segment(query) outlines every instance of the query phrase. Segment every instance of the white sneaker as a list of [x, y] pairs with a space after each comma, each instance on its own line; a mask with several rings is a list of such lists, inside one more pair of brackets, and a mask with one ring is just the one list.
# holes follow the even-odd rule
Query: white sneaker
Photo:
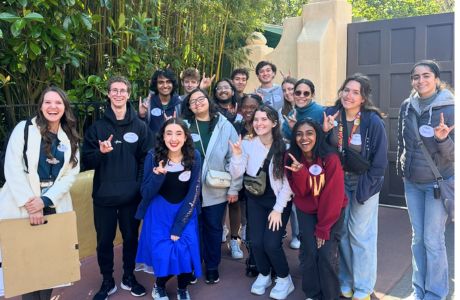
[[265, 276], [260, 273], [259, 273], [258, 277], [252, 285], [251, 288], [251, 293], [258, 295], [263, 295], [265, 292], [266, 288], [268, 288], [272, 283], [271, 276], [270, 274], [266, 276]]
[[288, 277], [283, 278], [277, 277], [275, 280], [276, 284], [272, 289], [270, 293], [270, 297], [274, 299], [281, 300], [286, 299], [287, 297], [295, 288], [293, 284], [292, 279], [290, 275], [286, 276]]
[[165, 288], [162, 288], [155, 286], [154, 287], [151, 294], [153, 299], [156, 300], [169, 300], [169, 297], [167, 296]]
[[239, 233], [239, 235], [242, 241], [246, 241], [246, 225], [242, 225], [240, 228]]
[[299, 249], [300, 247], [300, 241], [297, 237], [293, 237], [290, 243], [290, 248], [295, 249]]
[[222, 243], [225, 243], [227, 239], [227, 234], [228, 236], [229, 231], [226, 225], [224, 223], [223, 228], [222, 239]]
[[242, 259], [244, 255], [243, 254], [242, 250], [240, 249], [240, 245], [238, 240], [236, 239], [231, 239], [228, 245], [228, 247], [231, 252], [232, 258], [235, 259]]

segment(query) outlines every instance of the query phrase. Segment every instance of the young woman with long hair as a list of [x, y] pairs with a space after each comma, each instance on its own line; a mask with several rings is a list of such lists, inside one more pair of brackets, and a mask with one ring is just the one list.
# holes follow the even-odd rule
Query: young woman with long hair
[[381, 112], [373, 104], [371, 98], [371, 88], [369, 78], [361, 74], [354, 74], [346, 79], [339, 90], [339, 97], [334, 106], [326, 109], [324, 115], [323, 130], [328, 133], [328, 143], [343, 153], [345, 147], [356, 152], [363, 162], [367, 162], [367, 168], [363, 167], [361, 171], [345, 169], [345, 190], [349, 203], [345, 211], [344, 223], [340, 245], [340, 257], [339, 276], [342, 296], [357, 299], [370, 299], [376, 281], [377, 269], [377, 246], [379, 193], [383, 185], [385, 170], [387, 166], [387, 138]]
[[[42, 93], [38, 103], [36, 116], [29, 121], [22, 121], [14, 128], [8, 143], [5, 160], [5, 173], [6, 181], [0, 193], [0, 220], [18, 218], [28, 218], [33, 226], [45, 223], [45, 215], [73, 211], [70, 189], [80, 169], [78, 144], [80, 140], [76, 127], [76, 120], [72, 112], [69, 99], [64, 91], [57, 87], [52, 86], [45, 89]], [[21, 297], [25, 300], [44, 299], [51, 299], [52, 289], [47, 289], [26, 294]], [[23, 154], [24, 142], [27, 143], [27, 152]], [[28, 270], [39, 274], [43, 270]], [[28, 132], [27, 140], [24, 141], [25, 130]], [[46, 249], [37, 249], [37, 251], [46, 251]], [[27, 168], [24, 162], [27, 158]], [[4, 284], [0, 282], [0, 288]]]
[[138, 247], [136, 262], [141, 265], [143, 269], [149, 272], [153, 271], [156, 278], [156, 283], [152, 293], [153, 299], [162, 300], [168, 299], [166, 291], [166, 282], [175, 275], [178, 279], [177, 299], [186, 300], [191, 298], [187, 289], [193, 270], [198, 278], [201, 274], [201, 265], [198, 229], [198, 220], [197, 205], [199, 205], [201, 157], [198, 151], [194, 149], [192, 137], [186, 124], [178, 119], [172, 118], [164, 122], [158, 134], [155, 149], [150, 151], [146, 157], [144, 168], [144, 177], [141, 189], [142, 199], [135, 218], [144, 219]]
[[[444, 180], [453, 186], [454, 182], [454, 106], [455, 98], [453, 94], [440, 79], [440, 69], [437, 63], [431, 60], [424, 60], [416, 63], [411, 70], [411, 82], [413, 90], [409, 97], [401, 105], [399, 117], [397, 164], [398, 170], [403, 177], [407, 205], [413, 233], [412, 238], [412, 258], [413, 270], [412, 283], [414, 299], [445, 299], [449, 292], [448, 264], [444, 237], [447, 215], [441, 199], [435, 192], [435, 187], [437, 180], [417, 140], [416, 130], [419, 131], [420, 138], [430, 154], [435, 165]], [[412, 123], [414, 118], [417, 126]]]
[[343, 223], [344, 209], [348, 203], [345, 195], [343, 182], [344, 176], [339, 157], [334, 149], [327, 144], [321, 126], [312, 119], [308, 118], [299, 121], [295, 124], [289, 150], [286, 156], [286, 176], [295, 195], [293, 201], [297, 208], [297, 215], [301, 240], [300, 253], [302, 280], [302, 287], [307, 299], [340, 299], [340, 287], [338, 277], [338, 247]]
[[[277, 299], [284, 299], [295, 289], [289, 272], [289, 268], [282, 245], [282, 239], [291, 209], [291, 201], [292, 192], [284, 173], [284, 154], [286, 147], [280, 133], [280, 122], [278, 118], [278, 112], [270, 106], [262, 105], [255, 111], [252, 122], [254, 137], [250, 139], [240, 140], [235, 143], [230, 142], [233, 153], [230, 166], [230, 173], [236, 177], [246, 174], [253, 177], [258, 175], [261, 168], [265, 173], [265, 190], [259, 195], [252, 194], [247, 190], [246, 194], [247, 198], [248, 224], [252, 248], [259, 274], [256, 280], [252, 285], [251, 292], [258, 295], [263, 295], [272, 282], [270, 273], [272, 266], [277, 276], [275, 285], [270, 293], [270, 297]], [[264, 162], [269, 153], [273, 154], [268, 164]]]

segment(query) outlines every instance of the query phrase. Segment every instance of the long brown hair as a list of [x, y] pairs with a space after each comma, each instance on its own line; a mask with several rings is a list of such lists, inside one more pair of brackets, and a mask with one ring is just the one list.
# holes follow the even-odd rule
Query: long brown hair
[[53, 158], [51, 151], [52, 138], [48, 130], [48, 122], [44, 116], [41, 110], [44, 100], [45, 95], [49, 92], [56, 92], [60, 96], [63, 101], [65, 109], [64, 108], [64, 113], [60, 120], [60, 125], [62, 129], [66, 134], [69, 139], [71, 147], [71, 156], [70, 160], [72, 163], [72, 167], [76, 166], [78, 162], [77, 154], [80, 137], [77, 131], [76, 119], [72, 111], [68, 97], [64, 91], [58, 87], [54, 86], [50, 86], [45, 89], [40, 96], [37, 108], [37, 115], [36, 122], [43, 140], [45, 144], [45, 152], [48, 158]]

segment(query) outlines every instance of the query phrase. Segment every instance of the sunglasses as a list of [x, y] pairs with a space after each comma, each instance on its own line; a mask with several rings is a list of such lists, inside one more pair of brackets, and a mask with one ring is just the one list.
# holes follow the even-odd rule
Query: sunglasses
[[305, 97], [309, 97], [311, 94], [311, 92], [307, 91], [296, 91], [294, 92], [295, 96], [299, 96], [299, 97], [303, 95]]

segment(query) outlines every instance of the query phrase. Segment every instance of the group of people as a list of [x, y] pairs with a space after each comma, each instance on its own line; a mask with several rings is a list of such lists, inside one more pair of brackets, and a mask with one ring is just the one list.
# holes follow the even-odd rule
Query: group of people
[[[334, 107], [324, 107], [315, 101], [315, 86], [311, 80], [285, 77], [281, 85], [274, 84], [276, 65], [263, 60], [254, 68], [261, 84], [253, 93], [244, 93], [249, 74], [245, 69], [234, 70], [231, 77], [218, 80], [212, 88], [213, 99], [207, 93], [215, 77], [202, 77], [195, 68], [185, 69], [180, 79], [185, 94], [178, 96], [179, 82], [171, 69], [158, 70], [152, 75], [149, 97], [139, 100], [138, 112], [130, 102], [131, 83], [123, 77], [112, 77], [108, 82], [108, 103], [104, 116], [86, 131], [80, 154], [79, 145], [81, 141], [67, 95], [58, 87], [48, 87], [41, 95], [36, 116], [29, 121], [21, 121], [13, 131], [7, 147], [5, 167], [6, 182], [0, 193], [0, 219], [29, 218], [31, 224], [44, 224], [47, 215], [72, 210], [70, 188], [80, 170], [80, 160], [85, 169], [94, 169], [93, 194], [94, 221], [97, 238], [97, 258], [103, 281], [100, 289], [94, 296], [95, 300], [106, 299], [115, 292], [113, 242], [118, 224], [123, 240], [123, 275], [120, 287], [135, 296], [144, 296], [147, 290], [135, 279], [134, 270], [142, 270], [155, 275], [152, 299], [168, 300], [166, 284], [172, 277], [177, 276], [177, 299], [191, 299], [187, 286], [194, 283], [204, 274], [206, 284], [217, 284], [220, 280], [221, 243], [226, 240], [226, 210], [230, 220], [229, 248], [233, 259], [243, 258], [240, 240], [247, 240], [258, 274], [250, 289], [252, 294], [263, 295], [269, 287], [272, 299], [285, 299], [295, 289], [282, 243], [289, 218], [292, 228], [291, 248], [298, 249], [302, 279], [301, 287], [307, 299], [370, 299], [376, 281], [377, 261], [378, 205], [386, 167], [388, 145], [382, 112], [372, 104], [370, 80], [362, 74], [353, 74], [341, 84]], [[440, 68], [434, 61], [425, 60], [415, 64], [411, 71], [412, 93], [401, 105], [398, 134], [398, 169], [402, 171], [409, 214], [413, 230], [413, 299], [444, 299], [449, 291], [444, 231], [448, 213], [434, 191], [436, 179], [420, 149], [415, 131], [420, 131], [420, 135], [445, 180], [454, 180], [453, 94], [440, 80]], [[50, 299], [52, 292], [51, 288], [22, 295], [22, 299]], [[415, 118], [419, 128], [412, 126], [411, 118]], [[26, 142], [29, 150], [22, 152]], [[140, 220], [144, 226], [139, 234]]]

